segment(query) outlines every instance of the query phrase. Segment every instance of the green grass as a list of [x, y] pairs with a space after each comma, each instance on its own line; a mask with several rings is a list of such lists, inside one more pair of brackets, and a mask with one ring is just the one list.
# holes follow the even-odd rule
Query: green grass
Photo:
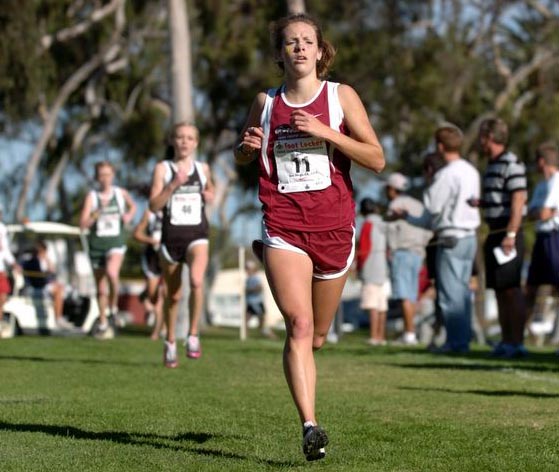
[[281, 362], [282, 343], [260, 339], [238, 342], [235, 331], [212, 329], [203, 336], [203, 357], [195, 362], [182, 357], [178, 370], [163, 369], [161, 344], [136, 335], [123, 335], [112, 341], [29, 336], [0, 341], [0, 471], [248, 471], [271, 470], [377, 471], [559, 471], [559, 361], [550, 349], [537, 351], [527, 360], [503, 361], [487, 359], [487, 349], [479, 348], [467, 357], [434, 356], [421, 349], [390, 347], [373, 349], [363, 343], [364, 335], [351, 335], [317, 353], [319, 384], [317, 398], [319, 419], [329, 433], [331, 441], [325, 461], [307, 464], [300, 450], [300, 426], [283, 377]]

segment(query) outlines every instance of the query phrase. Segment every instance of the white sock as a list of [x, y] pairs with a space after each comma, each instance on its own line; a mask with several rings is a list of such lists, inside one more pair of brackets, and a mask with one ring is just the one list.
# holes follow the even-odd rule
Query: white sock
[[310, 427], [315, 426], [316, 426], [316, 423], [310, 420], [304, 422], [303, 427], [304, 430]]

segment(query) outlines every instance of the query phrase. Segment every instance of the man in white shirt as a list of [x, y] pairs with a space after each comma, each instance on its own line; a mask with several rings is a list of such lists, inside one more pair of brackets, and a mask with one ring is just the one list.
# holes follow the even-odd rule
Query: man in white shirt
[[555, 143], [547, 142], [539, 146], [536, 152], [536, 164], [544, 179], [538, 183], [528, 207], [529, 217], [537, 221], [536, 226], [536, 239], [533, 249], [526, 287], [526, 299], [529, 310], [533, 310], [537, 289], [541, 285], [551, 285], [559, 288], [559, 155], [559, 151]]
[[480, 175], [476, 168], [461, 157], [460, 152], [463, 140], [463, 135], [460, 129], [450, 124], [446, 124], [436, 129], [435, 136], [437, 150], [444, 158], [446, 165], [435, 174], [433, 182], [424, 193], [425, 212], [419, 219], [409, 215], [405, 216], [408, 222], [422, 226], [428, 226], [436, 232], [438, 244], [435, 263], [437, 292], [439, 305], [442, 312], [447, 337], [444, 345], [438, 348], [437, 352], [445, 353], [449, 352], [462, 353], [468, 352], [471, 335], [471, 293], [469, 285], [477, 246], [476, 231], [480, 224], [479, 211], [467, 203], [471, 199], [480, 199]]

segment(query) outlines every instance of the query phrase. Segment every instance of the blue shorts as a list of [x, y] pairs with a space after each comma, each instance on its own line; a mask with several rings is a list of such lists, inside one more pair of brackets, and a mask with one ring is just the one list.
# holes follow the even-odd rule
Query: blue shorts
[[536, 239], [533, 249], [531, 261], [528, 274], [527, 285], [534, 287], [547, 284], [559, 287], [559, 231], [553, 231], [551, 232], [537, 232]]
[[419, 275], [423, 259], [421, 255], [408, 250], [397, 250], [392, 253], [391, 268], [392, 299], [404, 299], [416, 302], [418, 297]]

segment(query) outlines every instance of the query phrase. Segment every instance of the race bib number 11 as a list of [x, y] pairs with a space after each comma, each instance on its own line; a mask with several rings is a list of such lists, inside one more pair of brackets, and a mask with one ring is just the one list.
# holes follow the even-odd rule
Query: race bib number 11
[[278, 174], [278, 189], [280, 193], [286, 193], [321, 190], [331, 185], [330, 164], [325, 141], [310, 136], [301, 138], [277, 140], [274, 145], [274, 153]]

